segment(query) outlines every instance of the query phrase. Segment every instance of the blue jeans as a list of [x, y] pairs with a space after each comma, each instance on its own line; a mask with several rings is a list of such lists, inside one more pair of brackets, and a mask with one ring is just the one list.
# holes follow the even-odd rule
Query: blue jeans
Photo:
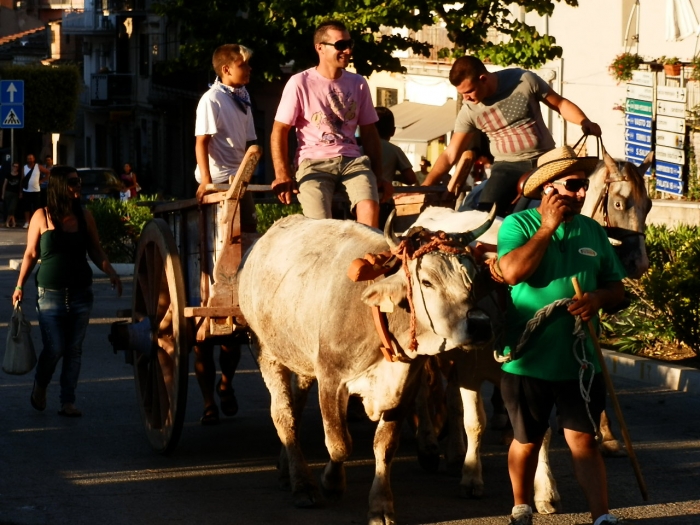
[[72, 289], [53, 290], [37, 287], [37, 308], [43, 345], [43, 349], [39, 357], [36, 371], [35, 380], [38, 386], [46, 387], [50, 382], [59, 359], [63, 357], [62, 370], [60, 380], [61, 389], [60, 398], [61, 404], [75, 403], [75, 394], [81, 365], [82, 345], [88, 324], [93, 302], [93, 295], [91, 287]]

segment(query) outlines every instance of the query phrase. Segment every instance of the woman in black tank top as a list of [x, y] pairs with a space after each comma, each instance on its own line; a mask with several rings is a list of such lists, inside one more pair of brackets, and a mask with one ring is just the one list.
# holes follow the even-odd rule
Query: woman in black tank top
[[60, 415], [74, 417], [83, 415], [75, 406], [75, 395], [81, 364], [82, 344], [88, 325], [93, 301], [92, 286], [92, 271], [87, 261], [87, 256], [109, 276], [113, 287], [121, 294], [122, 288], [120, 280], [101, 247], [94, 217], [80, 205], [81, 183], [75, 168], [66, 166], [54, 166], [51, 171], [48, 188], [47, 207], [37, 210], [32, 217], [28, 229], [27, 244], [17, 284], [12, 299], [14, 304], [22, 299], [24, 285], [39, 258], [43, 262], [36, 275], [37, 289], [37, 305], [43, 348], [38, 361], [33, 389], [30, 400], [33, 407], [40, 411], [45, 409], [47, 389], [59, 360], [63, 358], [60, 380]]

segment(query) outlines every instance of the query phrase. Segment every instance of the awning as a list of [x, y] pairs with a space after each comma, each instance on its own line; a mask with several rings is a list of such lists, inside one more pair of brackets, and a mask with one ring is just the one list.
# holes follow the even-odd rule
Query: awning
[[444, 105], [438, 106], [409, 102], [400, 103], [390, 108], [395, 117], [396, 133], [392, 138], [392, 142], [428, 142], [445, 135], [453, 130], [457, 113], [457, 104], [455, 100], [449, 98]]

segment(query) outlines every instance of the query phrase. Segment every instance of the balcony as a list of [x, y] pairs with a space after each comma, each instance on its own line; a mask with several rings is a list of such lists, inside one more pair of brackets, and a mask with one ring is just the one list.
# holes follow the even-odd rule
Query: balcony
[[86, 35], [93, 34], [107, 34], [114, 33], [115, 29], [114, 24], [109, 16], [105, 16], [101, 11], [76, 11], [64, 13], [62, 24], [62, 32], [65, 34], [82, 34]]
[[129, 74], [122, 74], [109, 73], [105, 74], [95, 74], [91, 75], [90, 97], [90, 106], [120, 106], [132, 104], [132, 89], [133, 75]]

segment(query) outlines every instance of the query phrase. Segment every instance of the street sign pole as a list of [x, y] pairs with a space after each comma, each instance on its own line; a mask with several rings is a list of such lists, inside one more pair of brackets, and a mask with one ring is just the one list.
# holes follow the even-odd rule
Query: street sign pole
[[14, 128], [11, 128], [11, 162], [14, 163], [15, 161], [14, 139]]

